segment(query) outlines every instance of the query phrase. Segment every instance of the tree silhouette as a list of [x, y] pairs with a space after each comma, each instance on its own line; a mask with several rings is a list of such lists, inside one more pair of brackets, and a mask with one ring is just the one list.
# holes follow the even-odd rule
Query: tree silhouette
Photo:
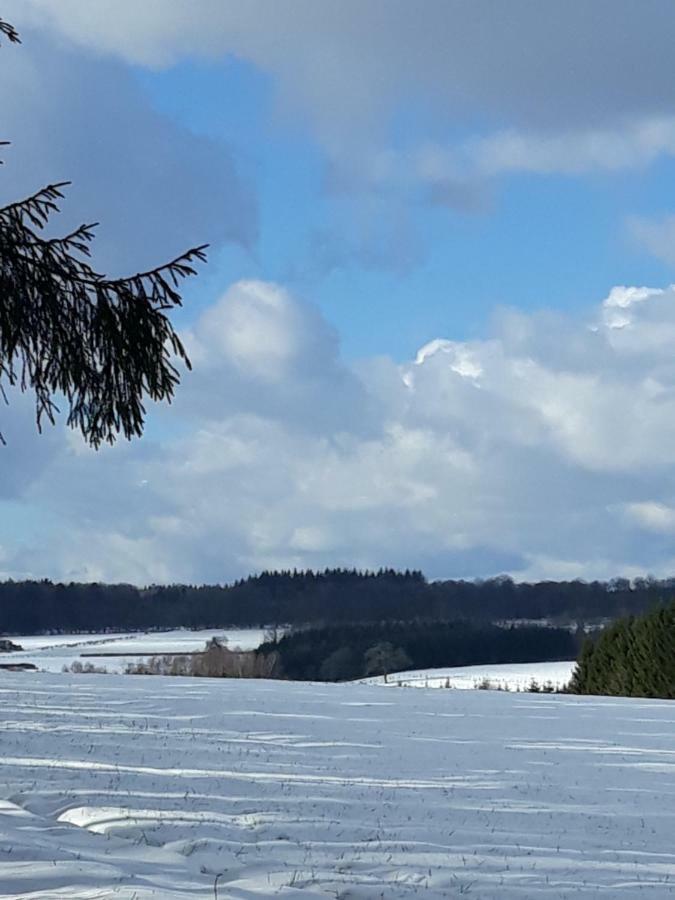
[[[195, 247], [165, 265], [124, 278], [110, 279], [94, 270], [88, 261], [96, 224], [85, 224], [63, 237], [47, 238], [43, 231], [63, 196], [62, 190], [69, 182], [48, 185], [27, 198], [0, 208], [0, 393], [7, 402], [6, 386], [35, 391], [37, 430], [45, 418], [53, 424], [58, 408], [54, 396], [63, 395], [68, 405], [68, 426], [79, 429], [87, 442], [97, 448], [105, 441], [113, 443], [120, 434], [129, 439], [142, 433], [146, 414], [144, 399], [171, 401], [180, 375], [172, 360], [180, 360], [190, 369], [188, 356], [166, 313], [182, 303], [178, 288], [182, 279], [195, 273], [194, 263], [205, 260], [206, 245]], [[19, 35], [11, 25], [0, 18], [0, 34], [12, 43], [20, 43]]]

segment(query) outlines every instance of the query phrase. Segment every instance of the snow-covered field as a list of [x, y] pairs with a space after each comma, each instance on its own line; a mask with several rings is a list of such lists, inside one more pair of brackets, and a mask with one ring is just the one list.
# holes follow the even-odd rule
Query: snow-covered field
[[[215, 636], [226, 640], [231, 648], [239, 647], [245, 650], [254, 649], [262, 643], [264, 632], [260, 629], [215, 629], [200, 631], [179, 629], [163, 632], [107, 634], [75, 634], [12, 636], [11, 640], [24, 648], [23, 652], [0, 653], [0, 663], [32, 663], [42, 671], [61, 672], [64, 665], [69, 665], [78, 660], [83, 663], [89, 662], [99, 667], [103, 666], [111, 672], [123, 672], [129, 662], [137, 663], [142, 659], [157, 655], [202, 650], [207, 640]], [[109, 654], [130, 654], [126, 656], [82, 656], [82, 654]]]
[[[410, 671], [395, 673], [388, 676], [386, 684], [390, 686], [419, 687], [448, 687], [458, 689], [472, 689], [482, 685], [505, 690], [518, 691], [527, 690], [533, 680], [542, 686], [549, 682], [556, 689], [562, 688], [569, 683], [575, 664], [574, 660], [562, 662], [549, 662], [506, 664], [494, 664], [475, 666]], [[385, 684], [383, 677], [364, 679], [362, 683], [377, 684]]]
[[0, 673], [2, 716], [0, 742], [0, 896], [15, 898], [87, 900], [167, 898], [336, 897], [348, 898], [473, 897], [482, 900], [583, 897], [662, 898], [675, 895], [675, 703], [481, 691], [410, 690], [384, 691], [377, 686], [119, 676]]

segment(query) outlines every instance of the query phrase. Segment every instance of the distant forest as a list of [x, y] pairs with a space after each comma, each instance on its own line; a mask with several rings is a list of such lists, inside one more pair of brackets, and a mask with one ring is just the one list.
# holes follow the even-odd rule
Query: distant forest
[[547, 619], [555, 623], [590, 622], [638, 614], [675, 598], [675, 579], [659, 580], [649, 578], [629, 580], [517, 583], [505, 576], [485, 580], [428, 582], [420, 572], [385, 570], [375, 572], [335, 569], [323, 571], [264, 572], [226, 586], [169, 585], [140, 588], [123, 584], [63, 584], [46, 581], [0, 582], [0, 633], [72, 632], [186, 627], [196, 628], [318, 624], [323, 625], [365, 622], [462, 619], [485, 622]]
[[297, 680], [340, 681], [372, 675], [385, 675], [403, 670], [505, 663], [519, 663], [574, 659], [579, 651], [580, 637], [568, 629], [531, 626], [498, 627], [489, 623], [459, 620], [450, 622], [431, 622], [427, 621], [358, 623], [293, 630], [277, 641], [264, 644], [258, 650], [258, 656], [275, 655], [278, 671], [276, 676]]

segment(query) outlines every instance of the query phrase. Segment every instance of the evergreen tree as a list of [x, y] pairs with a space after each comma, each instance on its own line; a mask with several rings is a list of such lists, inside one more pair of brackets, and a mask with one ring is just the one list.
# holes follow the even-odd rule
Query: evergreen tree
[[645, 615], [620, 619], [602, 632], [595, 642], [586, 641], [581, 650], [569, 688], [572, 693], [618, 696], [636, 696], [675, 699], [675, 602], [667, 607], [660, 606]]

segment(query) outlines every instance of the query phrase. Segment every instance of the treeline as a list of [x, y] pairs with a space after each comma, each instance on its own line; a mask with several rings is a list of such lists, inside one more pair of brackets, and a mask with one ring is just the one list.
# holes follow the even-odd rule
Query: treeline
[[427, 582], [421, 572], [385, 569], [377, 572], [336, 569], [322, 571], [265, 572], [228, 585], [171, 585], [140, 588], [123, 584], [63, 584], [46, 581], [0, 582], [0, 632], [15, 634], [54, 631], [68, 632], [187, 627], [198, 628], [233, 626], [316, 623], [329, 624], [364, 621], [425, 619], [448, 620], [463, 618], [487, 622], [516, 619], [547, 619], [557, 622], [592, 621], [634, 614], [670, 600], [675, 594], [675, 580], [637, 579], [633, 580], [516, 583], [506, 576], [487, 580]]
[[675, 602], [666, 607], [659, 607], [641, 616], [619, 619], [597, 636], [584, 642], [569, 689], [571, 693], [634, 697], [649, 697], [675, 699]]
[[362, 623], [293, 630], [279, 640], [262, 645], [257, 653], [264, 656], [275, 655], [278, 676], [296, 680], [340, 681], [373, 675], [384, 675], [409, 668], [418, 669], [501, 663], [536, 662], [575, 659], [579, 651], [580, 638], [568, 629], [522, 626], [503, 628], [487, 623], [464, 621], [437, 622], [417, 621]]

